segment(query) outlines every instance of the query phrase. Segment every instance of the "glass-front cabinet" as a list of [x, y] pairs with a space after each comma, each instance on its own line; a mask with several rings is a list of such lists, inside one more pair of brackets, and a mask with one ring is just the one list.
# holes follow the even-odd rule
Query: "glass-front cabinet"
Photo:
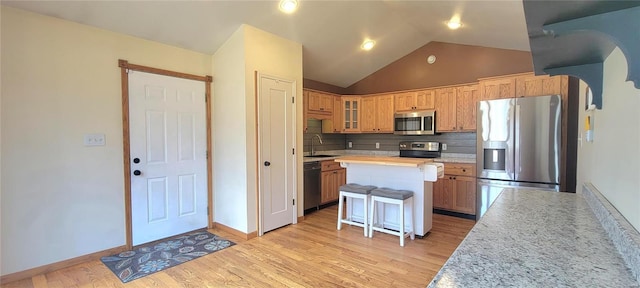
[[349, 133], [360, 132], [360, 111], [361, 105], [360, 106], [361, 96], [342, 96], [343, 120], [343, 125], [342, 129], [343, 133]]

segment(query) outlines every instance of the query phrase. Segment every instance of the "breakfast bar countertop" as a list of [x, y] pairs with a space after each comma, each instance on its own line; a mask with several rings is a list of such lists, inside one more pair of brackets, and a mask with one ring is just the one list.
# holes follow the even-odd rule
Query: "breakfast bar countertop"
[[505, 189], [488, 211], [474, 227], [431, 282], [429, 287], [621, 287], [640, 287], [593, 212], [581, 194], [550, 192], [531, 189]]
[[371, 164], [377, 165], [398, 166], [413, 167], [417, 167], [426, 163], [430, 163], [434, 162], [432, 158], [414, 158], [404, 157], [382, 156], [370, 156], [359, 155], [355, 156], [347, 156], [339, 157], [333, 161], [344, 163]]

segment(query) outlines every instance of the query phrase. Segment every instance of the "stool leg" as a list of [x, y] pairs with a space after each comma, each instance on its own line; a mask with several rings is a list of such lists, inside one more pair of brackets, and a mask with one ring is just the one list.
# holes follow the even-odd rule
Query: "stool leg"
[[375, 211], [376, 211], [375, 207], [376, 201], [375, 202], [376, 196], [372, 196], [371, 199], [371, 208], [370, 215], [371, 213], [369, 224], [369, 238], [372, 238], [373, 234], [373, 228], [375, 221]]
[[411, 211], [410, 215], [411, 215], [410, 221], [411, 221], [410, 227], [411, 231], [410, 235], [410, 239], [413, 240], [415, 239], [415, 226], [414, 217], [415, 219], [414, 212], [413, 197], [411, 197], [409, 203]]
[[400, 219], [400, 228], [399, 226], [400, 232], [400, 246], [404, 246], [405, 230], [404, 211], [404, 201], [402, 201], [399, 206], [401, 207], [399, 207]]
[[340, 191], [339, 198], [338, 216], [337, 225], [337, 230], [341, 230], [342, 222], [343, 204], [343, 200], [344, 198], [342, 193]]
[[364, 237], [367, 237], [368, 235], [368, 216], [369, 218], [368, 211], [368, 201], [367, 201], [369, 197], [370, 196], [366, 195], [365, 196], [363, 199], [363, 215], [364, 233]]

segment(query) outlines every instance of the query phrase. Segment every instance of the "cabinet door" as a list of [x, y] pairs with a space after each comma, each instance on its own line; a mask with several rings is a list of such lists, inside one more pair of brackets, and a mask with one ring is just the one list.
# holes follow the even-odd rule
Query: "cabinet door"
[[308, 108], [309, 98], [308, 100], [309, 95], [309, 91], [303, 90], [303, 132], [307, 133], [308, 125], [307, 121], [308, 119]]
[[373, 133], [377, 132], [376, 121], [376, 110], [377, 96], [366, 96], [361, 98], [361, 103], [362, 107], [361, 111], [361, 124], [360, 131], [364, 133]]
[[377, 108], [376, 118], [377, 133], [394, 133], [394, 94], [385, 95], [376, 96], [377, 100], [376, 101]]
[[416, 110], [424, 110], [433, 109], [435, 108], [435, 104], [436, 90], [430, 89], [431, 90], [426, 90], [418, 91], [416, 94]]
[[436, 132], [455, 132], [457, 127], [456, 118], [457, 109], [456, 106], [456, 88], [443, 88], [436, 90], [435, 108], [436, 112]]
[[341, 97], [335, 95], [334, 99], [334, 103], [333, 124], [333, 129], [334, 133], [340, 133], [342, 132], [343, 118], [343, 114], [341, 111], [343, 110], [342, 105], [342, 101]]
[[307, 107], [309, 111], [320, 112], [322, 112], [322, 94], [317, 92], [312, 91], [308, 91], [308, 102]]
[[470, 85], [468, 86], [463, 86], [458, 88], [456, 99], [457, 111], [456, 115], [457, 121], [458, 131], [471, 132], [476, 132], [476, 121], [477, 105], [479, 93], [478, 85]]
[[532, 76], [521, 76], [516, 79], [516, 97], [538, 96], [547, 95], [562, 94], [561, 88], [562, 76], [555, 76], [551, 77], [547, 75], [537, 76], [530, 75]]
[[451, 210], [453, 201], [453, 194], [455, 190], [455, 180], [453, 180], [453, 177], [445, 175], [446, 176], [433, 183], [433, 204], [434, 208], [445, 210]]
[[332, 192], [331, 191], [334, 185], [333, 182], [332, 171], [324, 171], [322, 172], [321, 173], [321, 204], [323, 204], [329, 202], [332, 196]]
[[416, 109], [416, 92], [406, 92], [402, 93], [399, 93], [394, 95], [394, 102], [395, 111], [398, 112], [407, 111], [411, 111]]
[[356, 133], [360, 132], [361, 127], [360, 126], [361, 113], [360, 100], [361, 97], [347, 96], [349, 97], [342, 97], [342, 103], [343, 115], [344, 117], [342, 122], [343, 124], [342, 129], [344, 133]]
[[474, 177], [460, 176], [456, 176], [452, 178], [454, 178], [455, 184], [455, 188], [453, 198], [452, 207], [451, 207], [454, 211], [468, 214], [475, 215], [476, 209], [476, 182]]
[[510, 78], [505, 78], [485, 80], [480, 80], [480, 87], [481, 89], [480, 94], [481, 100], [488, 100], [510, 98], [514, 98], [516, 94], [515, 87], [515, 77], [508, 77]]
[[334, 96], [329, 94], [323, 94], [322, 93], [320, 103], [321, 101], [321, 105], [320, 109], [323, 111], [327, 112], [331, 112], [335, 109], [333, 109], [334, 103]]
[[329, 94], [312, 91], [308, 91], [308, 104], [307, 106], [309, 111], [313, 112], [322, 113], [331, 113], [333, 110], [333, 95]]

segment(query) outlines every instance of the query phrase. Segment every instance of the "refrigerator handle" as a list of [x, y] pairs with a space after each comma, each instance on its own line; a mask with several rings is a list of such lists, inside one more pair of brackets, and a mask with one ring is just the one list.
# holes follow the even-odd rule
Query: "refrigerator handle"
[[514, 127], [515, 129], [514, 133], [515, 143], [514, 147], [515, 151], [514, 171], [515, 175], [514, 174], [514, 179], [519, 179], [518, 176], [522, 171], [522, 167], [520, 162], [521, 158], [521, 151], [520, 134], [519, 127], [520, 129], [521, 108], [521, 104], [515, 104], [515, 123]]

